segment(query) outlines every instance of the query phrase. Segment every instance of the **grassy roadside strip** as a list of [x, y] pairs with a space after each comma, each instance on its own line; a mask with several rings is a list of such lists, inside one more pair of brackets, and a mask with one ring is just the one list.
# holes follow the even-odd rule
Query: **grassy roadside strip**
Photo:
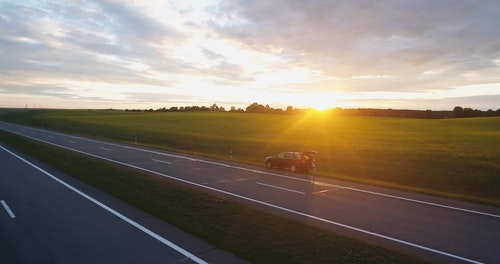
[[298, 222], [290, 220], [246, 206], [191, 189], [185, 186], [169, 182], [163, 179], [128, 169], [96, 159], [77, 154], [2, 131], [0, 131], [0, 141], [28, 155], [112, 195], [128, 203], [215, 245], [253, 263], [423, 263], [422, 261], [366, 243], [358, 241]]

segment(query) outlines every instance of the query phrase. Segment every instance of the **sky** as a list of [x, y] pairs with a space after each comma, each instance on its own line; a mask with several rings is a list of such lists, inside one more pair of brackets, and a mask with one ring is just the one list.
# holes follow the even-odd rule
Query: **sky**
[[340, 0], [248, 0], [216, 1], [188, 0], [170, 1], [126, 0], [12, 1], [0, 0], [0, 107], [107, 109], [155, 109], [163, 107], [217, 104], [228, 109], [232, 106], [244, 108], [254, 102], [277, 108], [285, 108], [290, 105], [296, 108], [374, 108], [451, 110], [456, 106], [485, 110], [500, 109], [500, 0], [386, 0], [382, 1]]

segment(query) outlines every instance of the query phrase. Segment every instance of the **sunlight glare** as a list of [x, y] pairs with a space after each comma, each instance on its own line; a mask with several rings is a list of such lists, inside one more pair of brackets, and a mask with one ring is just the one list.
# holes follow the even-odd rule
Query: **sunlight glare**
[[334, 95], [330, 93], [315, 93], [309, 95], [303, 98], [308, 101], [306, 102], [308, 106], [318, 111], [323, 111], [328, 109], [333, 108], [336, 106], [336, 101]]

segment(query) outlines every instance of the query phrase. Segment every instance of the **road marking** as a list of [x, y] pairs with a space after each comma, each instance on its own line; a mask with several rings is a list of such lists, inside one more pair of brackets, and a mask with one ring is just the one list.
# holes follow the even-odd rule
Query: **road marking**
[[77, 141], [69, 140], [67, 141], [70, 143], [75, 144], [76, 142]]
[[[32, 167], [64, 186], [69, 189], [112, 214], [150, 236], [183, 255], [187, 258], [192, 260], [197, 263], [202, 264], [208, 264], [206, 262], [187, 251], [182, 248], [150, 230], [131, 219], [109, 207], [83, 192], [46, 171], [32, 163], [10, 151], [2, 146], [0, 148]], [[10, 210], [3, 200], [1, 202], [8, 211]]]
[[[456, 255], [410, 242], [396, 238], [380, 234], [367, 230], [347, 225], [294, 210], [265, 202], [241, 195], [218, 189], [205, 185], [193, 182], [151, 170], [122, 162], [60, 145], [30, 136], [25, 135], [23, 136], [65, 149], [118, 164], [171, 179], [177, 181], [213, 191], [221, 193], [241, 199], [268, 206], [276, 209], [295, 214], [313, 219], [318, 221], [327, 223], [373, 236], [420, 249], [467, 262], [480, 264], [481, 262]], [[372, 194], [385, 196], [391, 198], [399, 199], [418, 202], [430, 205], [472, 213], [491, 216], [500, 218], [500, 216], [481, 212], [431, 203], [395, 196], [389, 195], [358, 189], [331, 184], [321, 183], [329, 185]], [[190, 158], [183, 156], [164, 153], [126, 146], [73, 136], [52, 132], [52, 133], [84, 140], [122, 147], [161, 155], [181, 158], [208, 163], [216, 164], [216, 162], [206, 161]], [[305, 180], [277, 174], [276, 175], [288, 178], [305, 181]], [[238, 169], [252, 171], [254, 170], [234, 166], [230, 166]], [[255, 172], [266, 174], [272, 174], [260, 171]], [[5, 150], [14, 155], [11, 151]], [[0, 148], [5, 149], [1, 145]]]
[[316, 182], [315, 184], [322, 186], [331, 187], [335, 187], [341, 189], [349, 190], [379, 196], [400, 200], [416, 203], [428, 205], [438, 207], [454, 210], [459, 211], [475, 214], [493, 217], [500, 218], [500, 215], [492, 214], [478, 211], [472, 210], [456, 207], [440, 204], [429, 202], [413, 199], [397, 196], [391, 195], [375, 192], [349, 187], [326, 183]]
[[0, 202], [11, 218], [14, 219], [16, 217], [12, 211], [4, 200], [1, 200]]
[[324, 189], [326, 190], [322, 190], [311, 193], [315, 195], [316, 195], [325, 193], [331, 191], [338, 190], [336, 189]]
[[165, 161], [156, 159], [152, 159], [153, 161], [167, 164], [171, 165], [173, 163]]
[[259, 182], [256, 182], [256, 184], [261, 185], [268, 187], [274, 188], [287, 191], [297, 193], [304, 195], [307, 193], [299, 191], [298, 191], [282, 187], [268, 184], [263, 183]]
[[99, 149], [106, 151], [111, 151], [113, 150], [109, 148], [99, 147]]

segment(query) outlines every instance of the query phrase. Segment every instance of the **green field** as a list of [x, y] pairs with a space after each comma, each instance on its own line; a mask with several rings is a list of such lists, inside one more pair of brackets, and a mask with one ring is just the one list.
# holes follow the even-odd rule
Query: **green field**
[[0, 119], [50, 129], [130, 143], [136, 143], [171, 150], [227, 159], [231, 150], [235, 161], [261, 165], [265, 156], [288, 150], [315, 150], [319, 152], [317, 156], [318, 175], [384, 185], [499, 205], [500, 201], [500, 118], [442, 119], [418, 119], [359, 117], [341, 117], [326, 113], [312, 112], [308, 114], [291, 116], [285, 115], [201, 112], [181, 113], [151, 113], [112, 111], [47, 110], [43, 111], [11, 112], [0, 114]]

